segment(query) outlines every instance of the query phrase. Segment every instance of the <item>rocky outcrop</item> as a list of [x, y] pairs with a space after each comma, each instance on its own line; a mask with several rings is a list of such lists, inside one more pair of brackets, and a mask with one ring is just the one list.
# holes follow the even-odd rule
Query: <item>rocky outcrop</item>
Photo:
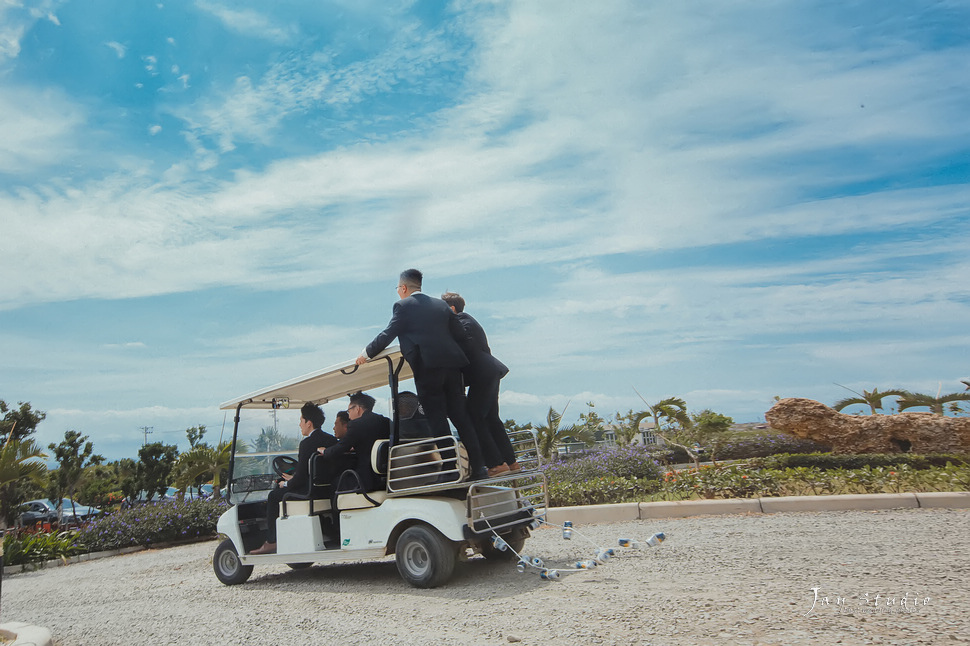
[[829, 445], [835, 453], [889, 453], [902, 452], [929, 453], [970, 452], [970, 418], [952, 418], [924, 412], [905, 412], [893, 415], [845, 415], [814, 400], [798, 398], [787, 398], [779, 401], [765, 415], [766, 420], [773, 428]]

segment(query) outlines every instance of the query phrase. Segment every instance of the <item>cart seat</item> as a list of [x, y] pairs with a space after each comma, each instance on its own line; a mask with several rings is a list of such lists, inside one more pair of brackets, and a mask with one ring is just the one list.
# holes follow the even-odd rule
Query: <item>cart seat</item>
[[328, 498], [326, 499], [300, 500], [293, 499], [285, 501], [286, 509], [286, 516], [313, 515], [317, 515], [332, 510], [332, 501]]
[[353, 509], [362, 509], [380, 506], [387, 498], [387, 491], [375, 491], [364, 493], [345, 493], [336, 495], [337, 509], [341, 511]]

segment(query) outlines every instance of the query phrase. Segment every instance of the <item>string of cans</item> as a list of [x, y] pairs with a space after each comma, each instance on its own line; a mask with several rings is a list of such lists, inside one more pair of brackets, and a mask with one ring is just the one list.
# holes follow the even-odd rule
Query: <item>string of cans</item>
[[[497, 551], [511, 551], [517, 558], [516, 569], [521, 573], [534, 569], [539, 571], [540, 578], [544, 580], [558, 580], [563, 573], [578, 572], [593, 569], [608, 562], [618, 551], [614, 548], [605, 548], [600, 546], [574, 528], [572, 521], [567, 520], [561, 525], [551, 523], [540, 517], [532, 521], [531, 528], [536, 529], [543, 525], [560, 528], [563, 540], [572, 540], [574, 535], [590, 543], [595, 549], [593, 557], [576, 561], [571, 568], [547, 568], [544, 562], [540, 557], [521, 554], [514, 549], [493, 529], [492, 545]], [[630, 538], [618, 538], [618, 547], [628, 549], [639, 549], [643, 547], [656, 547], [666, 539], [666, 534], [658, 531], [643, 541]]]

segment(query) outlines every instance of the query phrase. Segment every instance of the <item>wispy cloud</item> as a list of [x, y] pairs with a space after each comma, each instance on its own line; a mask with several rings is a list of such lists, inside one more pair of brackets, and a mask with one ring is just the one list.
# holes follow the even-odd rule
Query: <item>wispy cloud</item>
[[297, 31], [295, 27], [291, 25], [281, 24], [275, 20], [273, 11], [249, 9], [239, 9], [236, 3], [225, 4], [212, 1], [200, 0], [195, 3], [197, 8], [210, 13], [220, 20], [227, 28], [240, 34], [249, 37], [269, 40], [278, 43], [285, 43], [294, 37]]
[[127, 52], [127, 47], [120, 43], [114, 41], [110, 41], [105, 43], [105, 45], [115, 52], [118, 59], [122, 59], [126, 56]]
[[[0, 173], [12, 176], [31, 176], [39, 169], [51, 166], [62, 161], [65, 155], [73, 154], [76, 146], [75, 130], [84, 122], [84, 111], [61, 92], [55, 89], [38, 89], [8, 84], [4, 85], [0, 80], [0, 164]], [[6, 213], [17, 213], [16, 207]]]

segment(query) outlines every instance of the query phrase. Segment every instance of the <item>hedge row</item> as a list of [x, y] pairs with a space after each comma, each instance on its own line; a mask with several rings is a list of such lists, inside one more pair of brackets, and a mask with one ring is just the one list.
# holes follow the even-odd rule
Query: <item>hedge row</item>
[[186, 501], [177, 500], [146, 504], [109, 514], [78, 530], [76, 541], [87, 553], [136, 546], [148, 547], [158, 544], [214, 535], [218, 518], [228, 508], [224, 501], [200, 500]]
[[748, 460], [747, 464], [753, 468], [780, 469], [806, 467], [822, 469], [860, 469], [866, 467], [900, 467], [904, 465], [912, 469], [923, 470], [938, 467], [944, 467], [948, 464], [961, 465], [970, 464], [970, 454], [911, 454], [907, 453], [891, 454], [835, 454], [814, 452], [806, 454], [783, 454]]

